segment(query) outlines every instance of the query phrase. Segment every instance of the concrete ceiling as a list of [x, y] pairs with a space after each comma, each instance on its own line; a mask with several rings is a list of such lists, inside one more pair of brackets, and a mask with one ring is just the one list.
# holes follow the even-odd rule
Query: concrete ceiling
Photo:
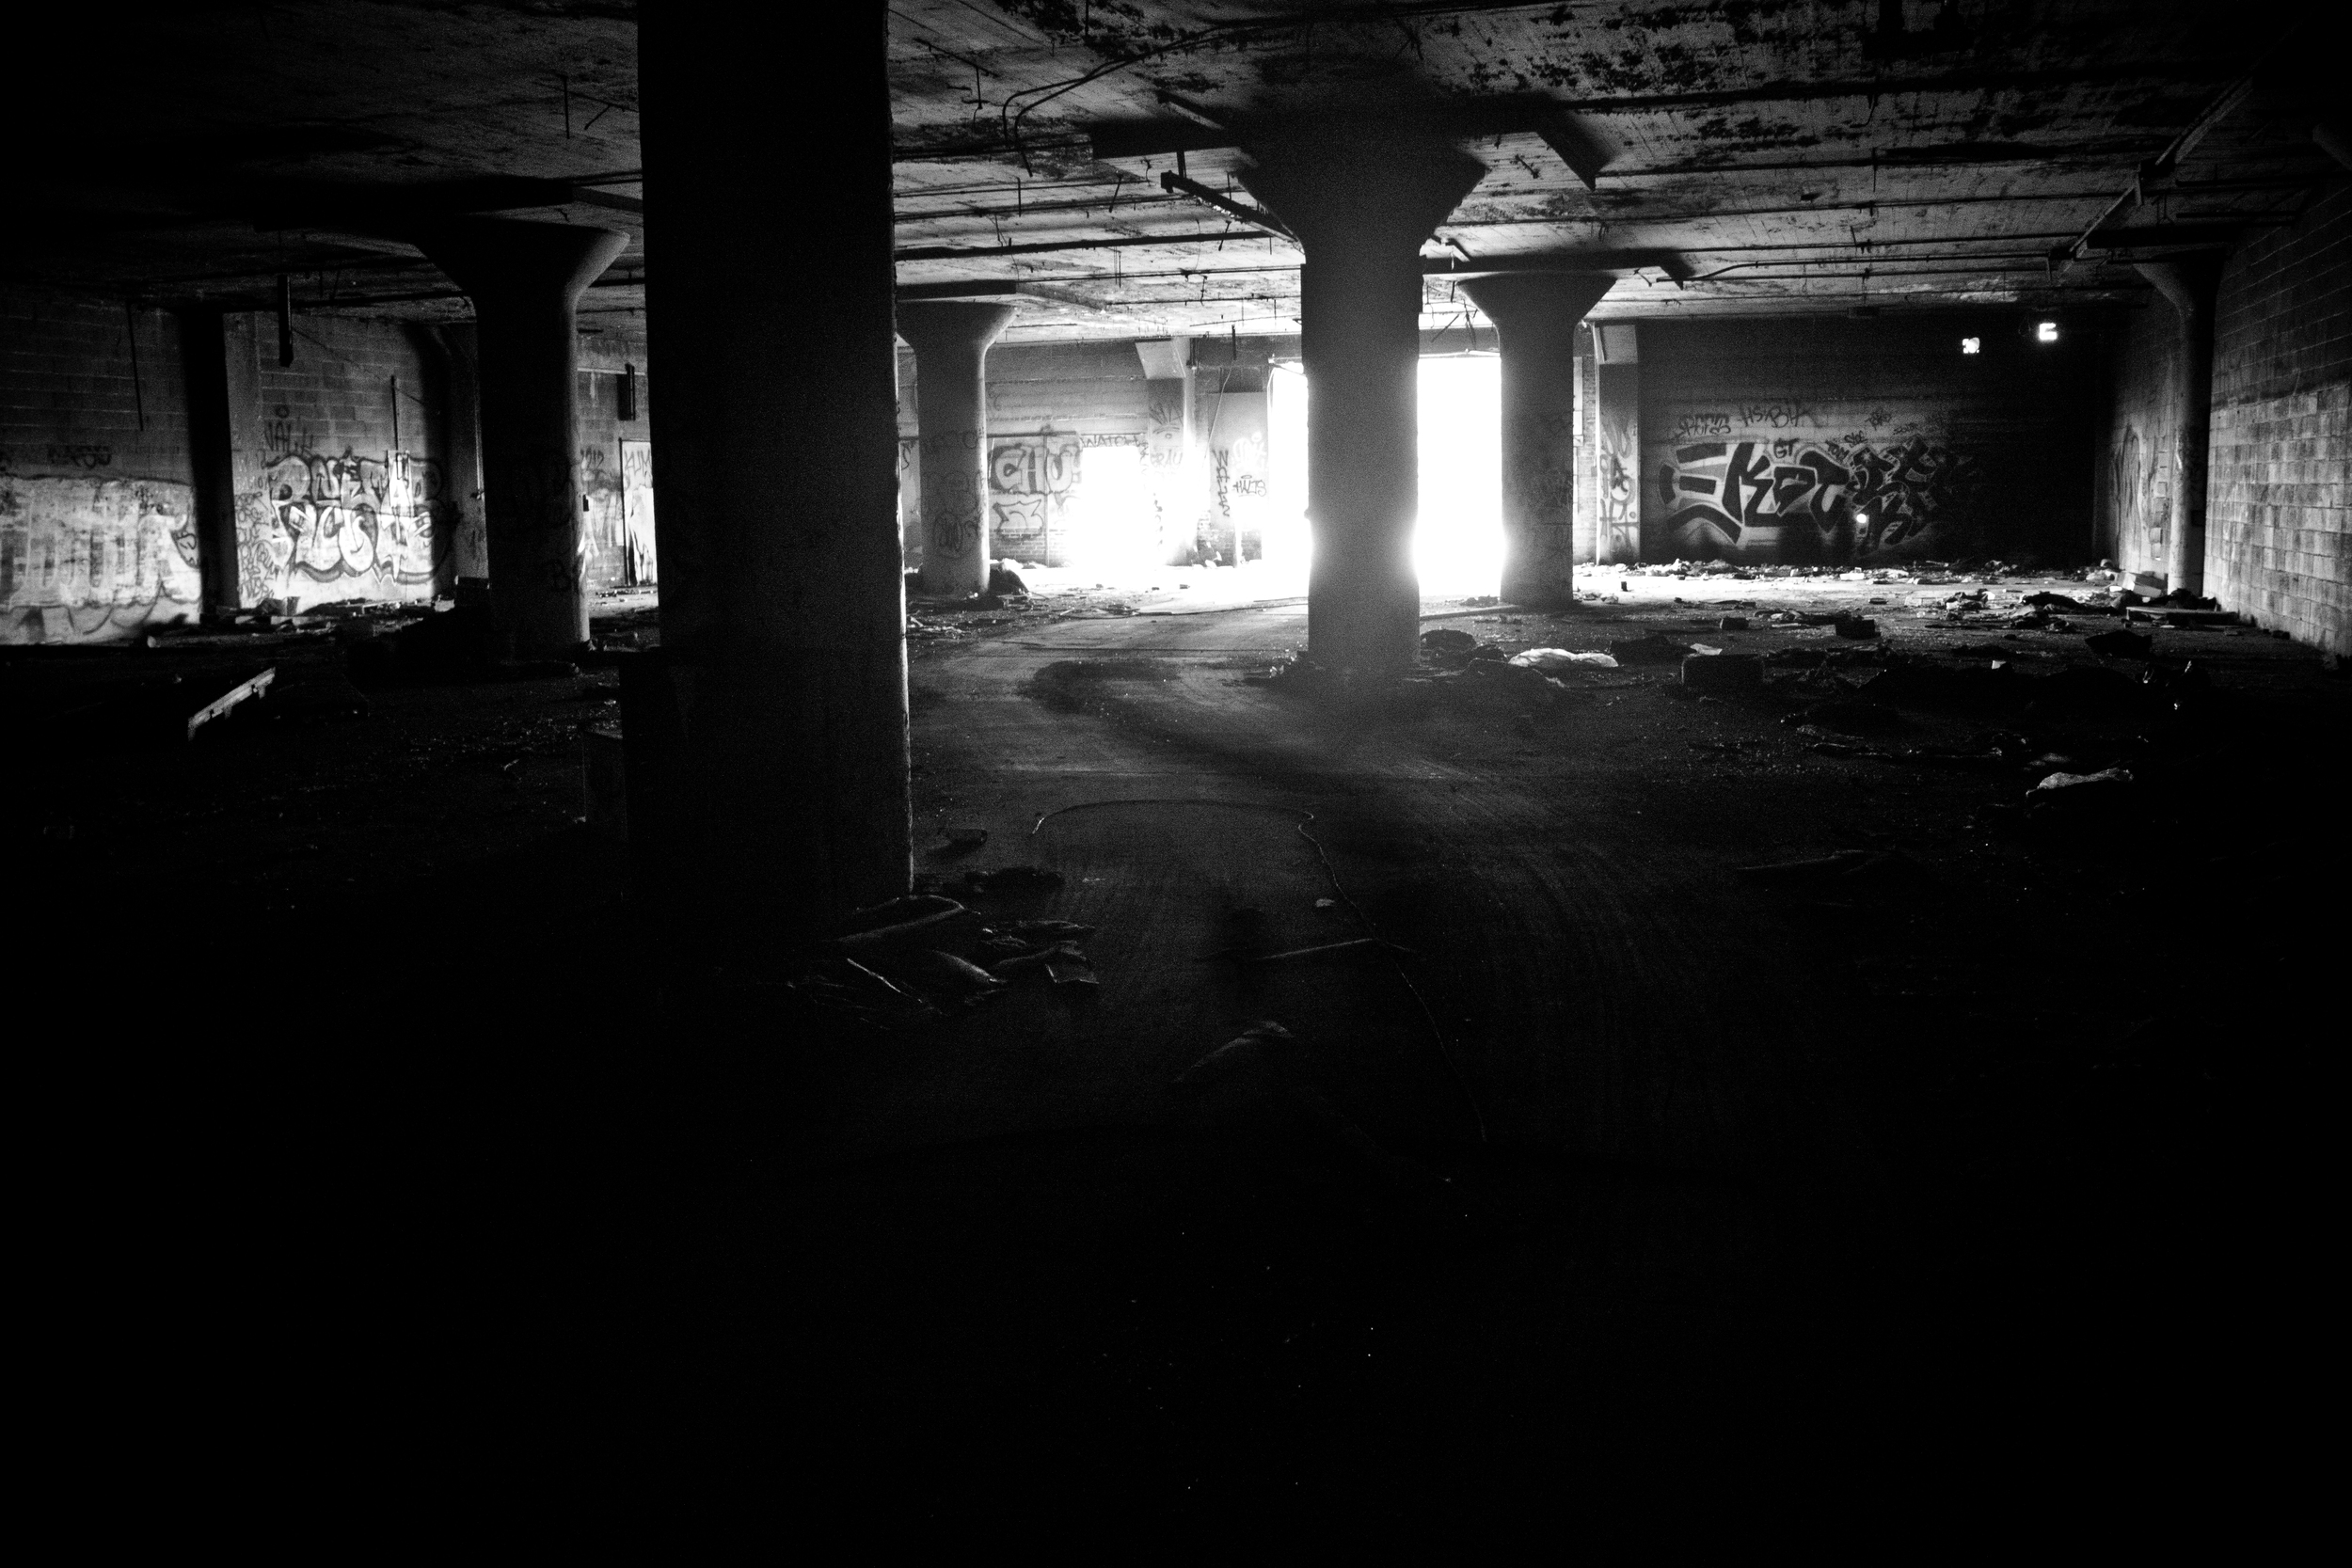
[[[1468, 320], [1447, 272], [1531, 264], [1614, 271], [1624, 277], [1596, 314], [1620, 318], [1998, 302], [2045, 309], [2143, 297], [2127, 260], [2286, 220], [2342, 170], [2312, 139], [2335, 98], [2318, 80], [2319, 40], [2296, 10], [2104, 0], [1728, 0], [1724, 3], [1279, 5], [1248, 0], [895, 0], [890, 8], [900, 285], [911, 293], [1009, 293], [1024, 301], [1013, 339], [1295, 329], [1297, 247], [1209, 199], [1236, 187], [1252, 135], [1289, 120], [1406, 122], [1470, 149], [1489, 171], [1427, 247], [1426, 326]], [[37, 79], [18, 109], [34, 154], [10, 203], [22, 218], [0, 266], [13, 279], [149, 297], [260, 306], [286, 272], [301, 308], [448, 318], [469, 309], [440, 272], [395, 237], [406, 214], [485, 210], [622, 229], [631, 244], [585, 306], [591, 316], [641, 310], [646, 254], [639, 169], [633, 5], [319, 0], [300, 5], [163, 8], [103, 43], [103, 68]], [[1178, 171], [1207, 198], [1163, 186]]]

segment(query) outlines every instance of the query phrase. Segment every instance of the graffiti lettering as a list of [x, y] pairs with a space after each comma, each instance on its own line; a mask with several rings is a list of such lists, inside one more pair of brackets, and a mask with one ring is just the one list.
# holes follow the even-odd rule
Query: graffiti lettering
[[1799, 442], [1698, 443], [1673, 448], [1658, 470], [1658, 498], [1677, 549], [1706, 554], [1709, 546], [1743, 552], [1768, 549], [1780, 560], [1833, 560], [1871, 553], [1923, 534], [1942, 512], [1971, 494], [1976, 475], [1972, 460], [1915, 436], [1898, 447]]
[[9, 476], [0, 480], [0, 641], [110, 637], [151, 619], [168, 619], [199, 598], [191, 487], [181, 483], [72, 476], [23, 478]]
[[1731, 426], [1730, 415], [1723, 412], [1700, 412], [1683, 415], [1677, 422], [1672, 438], [1678, 441], [1711, 436], [1728, 436]]
[[87, 470], [112, 465], [114, 453], [111, 447], [103, 444], [53, 444], [46, 447], [46, 460], [51, 466], [78, 467]]
[[1788, 428], [1813, 420], [1812, 411], [1801, 402], [1741, 404], [1739, 412], [1740, 423], [1749, 426], [1764, 426], [1776, 429]]
[[267, 463], [261, 498], [239, 498], [238, 517], [241, 588], [247, 600], [285, 593], [292, 584], [326, 584], [358, 578], [371, 591], [431, 585], [444, 531], [435, 528], [436, 518], [449, 515], [439, 467], [429, 459], [396, 451], [381, 459], [358, 456], [349, 449], [335, 457], [313, 451], [293, 451]]

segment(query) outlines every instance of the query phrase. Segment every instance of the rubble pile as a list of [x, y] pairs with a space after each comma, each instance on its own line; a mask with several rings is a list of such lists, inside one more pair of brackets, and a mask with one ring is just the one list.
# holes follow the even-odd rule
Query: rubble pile
[[[843, 932], [823, 944], [783, 989], [813, 1013], [865, 1033], [895, 1033], [929, 1027], [1024, 987], [1042, 987], [1063, 995], [1090, 996], [1099, 979], [1083, 944], [1097, 928], [1062, 919], [990, 919], [957, 898], [934, 892], [919, 892], [854, 912]], [[1044, 890], [1059, 885], [1060, 875], [1029, 865], [965, 873], [962, 885], [973, 894]]]

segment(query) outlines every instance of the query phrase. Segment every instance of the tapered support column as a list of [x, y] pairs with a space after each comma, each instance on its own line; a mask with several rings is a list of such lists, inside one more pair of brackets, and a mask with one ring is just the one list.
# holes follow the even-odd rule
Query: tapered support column
[[1307, 255], [1301, 273], [1302, 356], [1308, 379], [1309, 515], [1314, 545], [1309, 608], [1309, 657], [1327, 668], [1371, 673], [1403, 670], [1416, 657], [1420, 601], [1411, 551], [1418, 487], [1416, 393], [1422, 287], [1419, 247], [1484, 174], [1483, 165], [1450, 147], [1408, 145], [1360, 135], [1332, 141], [1263, 144], [1248, 150], [1255, 162], [1242, 182], [1300, 238]]
[[923, 542], [922, 588], [925, 594], [962, 595], [986, 592], [991, 565], [989, 458], [986, 427], [985, 360], [987, 350], [1012, 319], [1012, 305], [927, 301], [898, 307], [897, 330], [915, 352]]
[[1501, 441], [1503, 558], [1500, 595], [1509, 602], [1528, 607], [1565, 608], [1574, 604], [1576, 486], [1575, 327], [1615, 280], [1613, 276], [1582, 274], [1515, 274], [1470, 279], [1462, 288], [1498, 327], [1501, 339]]
[[[839, 37], [824, 94], [775, 94], [771, 24], [745, 8], [684, 1], [648, 8], [640, 25], [640, 66], [646, 190], [662, 258], [648, 278], [648, 330], [662, 362], [663, 392], [651, 410], [660, 496], [656, 518], [663, 647], [623, 667], [633, 875], [673, 937], [716, 958], [727, 944], [770, 953], [773, 934], [823, 931], [846, 910], [906, 892], [911, 871], [901, 553], [897, 531], [890, 131], [884, 8], [862, 3], [835, 9], [827, 24]], [[808, 310], [779, 284], [778, 261], [802, 245], [807, 211], [827, 214], [825, 306]], [[792, 203], [744, 202], [743, 168], [804, 164]]]
[[622, 233], [582, 226], [469, 217], [439, 222], [413, 235], [427, 256], [467, 292], [476, 307], [480, 350], [482, 458], [492, 602], [501, 639], [521, 658], [567, 656], [588, 639], [588, 626], [578, 469], [577, 305], [583, 289], [608, 267], [628, 242]]
[[2174, 435], [2172, 512], [2169, 522], [2167, 587], [2172, 593], [2201, 594], [2204, 559], [2206, 500], [2214, 340], [2214, 309], [2219, 268], [2212, 260], [2201, 259], [2139, 263], [2138, 270], [2164, 294], [2175, 312], [2179, 332], [2179, 377], [2174, 388]]

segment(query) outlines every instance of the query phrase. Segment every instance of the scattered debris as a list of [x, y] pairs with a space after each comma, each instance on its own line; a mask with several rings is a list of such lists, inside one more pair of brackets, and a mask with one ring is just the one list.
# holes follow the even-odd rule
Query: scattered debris
[[1509, 657], [1507, 662], [1514, 666], [1540, 671], [1548, 673], [1574, 668], [1618, 668], [1619, 660], [1609, 654], [1595, 652], [1574, 652], [1565, 649], [1547, 647], [1527, 650]]
[[914, 895], [858, 911], [851, 917], [855, 928], [834, 941], [833, 949], [842, 956], [868, 959], [894, 952], [937, 945], [944, 941], [975, 933], [980, 928], [980, 918], [960, 902], [941, 895]]

